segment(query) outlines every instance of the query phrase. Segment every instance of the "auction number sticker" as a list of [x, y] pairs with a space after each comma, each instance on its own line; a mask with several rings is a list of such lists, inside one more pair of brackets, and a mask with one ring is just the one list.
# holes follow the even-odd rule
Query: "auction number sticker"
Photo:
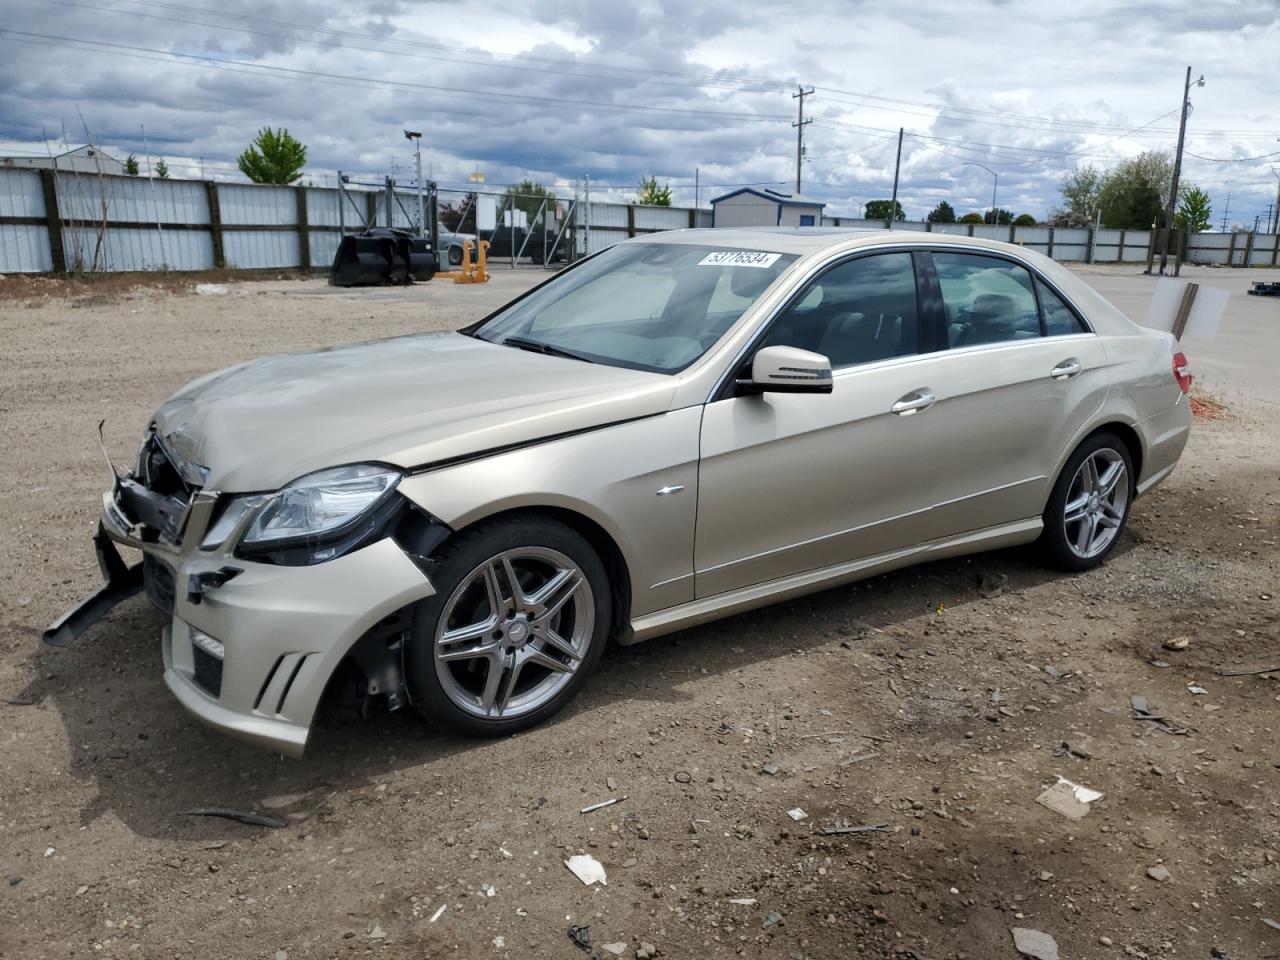
[[762, 268], [767, 268], [773, 265], [780, 257], [780, 253], [770, 253], [758, 251], [718, 251], [709, 254], [700, 261], [698, 265], [725, 266], [735, 266]]

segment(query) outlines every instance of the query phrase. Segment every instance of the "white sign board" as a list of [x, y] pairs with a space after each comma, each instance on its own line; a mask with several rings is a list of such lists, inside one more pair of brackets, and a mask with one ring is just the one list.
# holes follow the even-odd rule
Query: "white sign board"
[[520, 209], [508, 209], [504, 211], [503, 220], [503, 226], [509, 228], [513, 226], [512, 222], [513, 214], [515, 221], [514, 226], [519, 229], [526, 229], [528, 225], [528, 212]]
[[492, 196], [478, 196], [476, 200], [476, 209], [477, 231], [493, 231], [496, 227], [496, 198]]
[[[1216, 336], [1228, 297], [1227, 290], [1199, 285], [1182, 337], [1212, 339]], [[1143, 326], [1171, 333], [1188, 282], [1170, 277], [1160, 277], [1158, 282]]]

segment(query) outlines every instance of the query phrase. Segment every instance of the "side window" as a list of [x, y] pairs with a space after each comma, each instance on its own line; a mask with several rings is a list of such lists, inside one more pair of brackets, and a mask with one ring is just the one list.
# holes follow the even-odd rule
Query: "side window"
[[946, 314], [949, 347], [960, 347], [1041, 337], [1038, 311], [1030, 275], [1025, 268], [1001, 259], [973, 254], [936, 252], [932, 255], [937, 272]]
[[1051, 336], [1065, 335], [1088, 332], [1075, 313], [1047, 286], [1037, 279], [1036, 285], [1044, 315], [1046, 335]]
[[764, 344], [793, 346], [826, 355], [835, 368], [917, 353], [918, 306], [913, 265], [910, 253], [890, 253], [863, 257], [838, 264], [819, 276], [799, 299], [774, 320]]

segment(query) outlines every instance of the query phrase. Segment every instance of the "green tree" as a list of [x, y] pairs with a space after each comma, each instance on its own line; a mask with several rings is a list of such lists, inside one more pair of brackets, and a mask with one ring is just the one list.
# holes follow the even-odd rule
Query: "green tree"
[[671, 207], [671, 190], [669, 186], [660, 187], [655, 176], [651, 176], [647, 178], [641, 178], [638, 183], [638, 193], [634, 201], [638, 204]]
[[515, 209], [522, 210], [526, 213], [531, 226], [545, 198], [548, 202], [547, 210], [553, 209], [556, 195], [541, 183], [525, 179], [505, 191], [499, 206], [504, 209], [514, 204]]
[[446, 231], [460, 233], [476, 233], [476, 210], [478, 195], [474, 192], [468, 192], [457, 205], [452, 203], [440, 204], [439, 219]]
[[1077, 168], [1060, 181], [1060, 189], [1064, 202], [1062, 208], [1054, 212], [1053, 218], [1064, 225], [1072, 224], [1083, 226], [1092, 224], [1096, 216], [1103, 180], [1103, 176], [1099, 169], [1091, 164], [1086, 164]]
[[1192, 233], [1204, 232], [1211, 225], [1212, 209], [1210, 196], [1195, 185], [1181, 191], [1181, 201], [1174, 218], [1175, 224], [1179, 229]]
[[972, 212], [965, 215], [958, 220], [959, 223], [966, 224], [980, 224], [984, 223], [984, 215], [977, 212]]
[[994, 224], [1007, 225], [1012, 223], [1013, 217], [1012, 212], [1004, 208], [997, 208], [993, 211], [987, 211], [983, 217], [983, 222], [987, 224]]
[[894, 210], [894, 220], [899, 221], [906, 221], [905, 213], [900, 202], [883, 199], [869, 200], [865, 205], [864, 214], [864, 220], [889, 220], [891, 208]]
[[138, 176], [140, 171], [139, 165], [136, 156], [130, 152], [124, 163], [124, 174], [130, 176]]
[[1013, 226], [1024, 227], [1034, 226], [1038, 223], [1035, 217], [1026, 213], [1024, 213], [1017, 216], [1013, 221]]
[[1163, 225], [1163, 206], [1169, 194], [1172, 179], [1173, 161], [1168, 151], [1147, 151], [1119, 163], [1105, 174], [1101, 185], [1098, 201], [1101, 207], [1103, 225], [1109, 228], [1140, 229], [1150, 228], [1154, 222], [1158, 227]]
[[166, 162], [163, 158], [158, 158], [155, 164], [154, 169], [155, 175], [162, 179], [167, 179], [169, 176], [169, 169]]
[[956, 223], [956, 215], [954, 209], [950, 203], [944, 200], [938, 203], [927, 215], [928, 222], [933, 223]]
[[289, 134], [286, 128], [275, 130], [265, 126], [245, 151], [240, 154], [238, 161], [239, 168], [252, 182], [270, 184], [291, 184], [298, 180], [306, 160], [307, 148]]

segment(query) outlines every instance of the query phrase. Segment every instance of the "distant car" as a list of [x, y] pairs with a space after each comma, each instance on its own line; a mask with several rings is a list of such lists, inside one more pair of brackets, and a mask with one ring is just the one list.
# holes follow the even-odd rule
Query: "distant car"
[[[1075, 572], [1098, 566], [1116, 547], [1134, 499], [1170, 475], [1189, 435], [1189, 371], [1173, 337], [1139, 327], [1072, 273], [1041, 255], [1003, 243], [935, 234], [807, 228], [686, 230], [626, 241], [577, 263], [465, 330], [261, 359], [195, 380], [150, 419], [135, 469], [110, 481], [95, 542], [108, 586], [49, 630], [49, 642], [67, 643], [140, 584], [168, 619], [162, 644], [167, 685], [189, 711], [225, 732], [295, 755], [304, 749], [321, 696], [343, 663], [360, 676], [364, 691], [474, 736], [507, 735], [550, 717], [577, 693], [611, 638], [627, 644], [925, 560], [1038, 541], [1051, 564]], [[115, 543], [143, 551], [142, 568], [125, 568]]]
[[453, 266], [461, 265], [463, 261], [464, 245], [465, 241], [471, 241], [473, 248], [472, 256], [475, 257], [475, 245], [478, 239], [477, 235], [473, 234], [454, 232], [438, 229], [438, 244], [437, 249], [446, 251], [449, 264]]

